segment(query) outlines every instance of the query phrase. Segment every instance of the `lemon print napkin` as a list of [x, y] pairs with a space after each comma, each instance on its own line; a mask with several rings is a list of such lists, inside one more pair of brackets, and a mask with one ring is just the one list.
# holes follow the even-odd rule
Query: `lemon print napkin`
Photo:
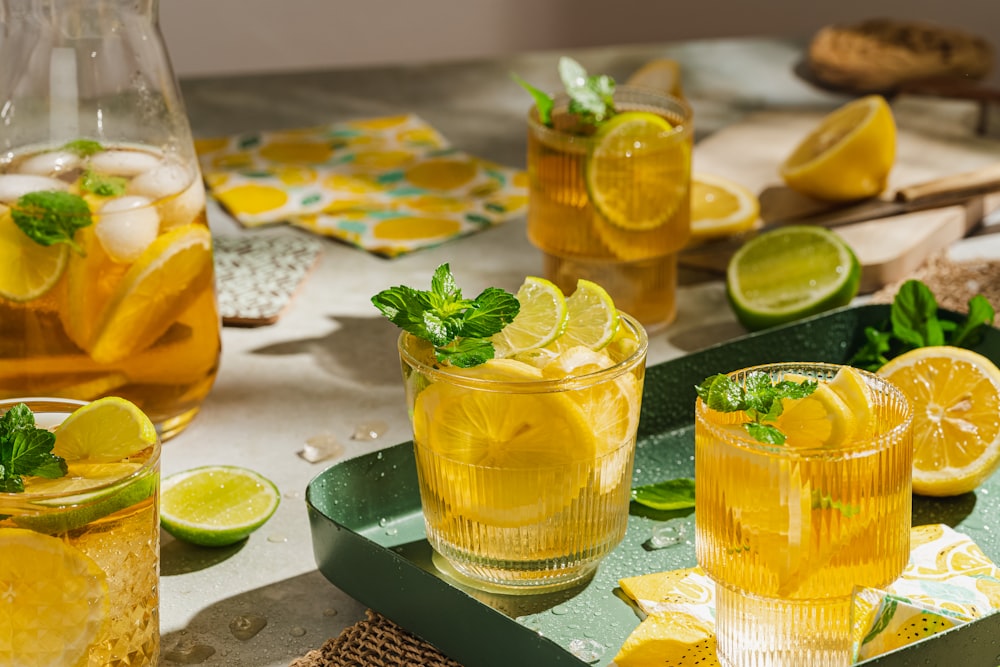
[[525, 173], [458, 151], [435, 129], [413, 114], [350, 121], [311, 128], [249, 134], [196, 141], [204, 178], [212, 195], [244, 226], [253, 227], [283, 222], [340, 240], [385, 257], [392, 257], [491, 227], [524, 212], [528, 203]]
[[[943, 524], [914, 527], [911, 532], [911, 556], [903, 574], [886, 589], [858, 588], [853, 595], [852, 636], [855, 661], [865, 660], [1000, 610], [1000, 570], [970, 538]], [[646, 616], [625, 641], [614, 661], [618, 667], [640, 667], [668, 664], [695, 664], [712, 667], [719, 664], [715, 656], [714, 615], [714, 584], [699, 567], [621, 579], [619, 583], [623, 591]]]

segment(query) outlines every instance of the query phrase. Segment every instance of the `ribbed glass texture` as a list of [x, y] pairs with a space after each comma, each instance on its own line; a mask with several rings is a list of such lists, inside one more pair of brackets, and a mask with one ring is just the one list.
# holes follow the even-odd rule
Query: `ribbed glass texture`
[[[741, 414], [712, 412], [699, 400], [696, 407], [696, 550], [699, 563], [719, 586], [717, 605], [720, 660], [729, 665], [800, 665], [847, 664], [849, 600], [854, 585], [881, 587], [897, 578], [908, 560], [911, 505], [912, 424], [908, 402], [894, 386], [872, 374], [863, 374], [873, 400], [870, 426], [858, 437], [835, 448], [807, 449], [760, 444], [735, 425]], [[826, 381], [836, 374], [836, 365], [787, 364], [749, 369], [732, 375], [740, 383], [750, 371], [763, 370], [777, 380], [789, 372]], [[830, 663], [819, 656], [831, 653]]]

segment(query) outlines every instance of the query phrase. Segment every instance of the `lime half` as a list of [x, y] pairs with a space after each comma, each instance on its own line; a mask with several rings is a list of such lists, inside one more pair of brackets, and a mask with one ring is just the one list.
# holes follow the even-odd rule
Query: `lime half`
[[203, 546], [226, 546], [245, 539], [271, 517], [279, 505], [280, 495], [274, 483], [254, 471], [234, 466], [206, 466], [170, 475], [163, 480], [161, 490], [161, 525], [168, 533], [181, 540]]
[[727, 295], [738, 319], [748, 330], [758, 330], [795, 320], [848, 304], [858, 292], [861, 274], [860, 264], [852, 250], [839, 236], [827, 229], [815, 226], [793, 225], [760, 234], [746, 242], [732, 257], [727, 267]]
[[497, 357], [509, 357], [519, 353], [545, 346], [562, 334], [567, 318], [567, 310], [566, 301], [559, 287], [547, 280], [535, 277], [527, 277], [515, 296], [520, 304], [520, 309], [513, 321], [490, 339], [495, 347]]

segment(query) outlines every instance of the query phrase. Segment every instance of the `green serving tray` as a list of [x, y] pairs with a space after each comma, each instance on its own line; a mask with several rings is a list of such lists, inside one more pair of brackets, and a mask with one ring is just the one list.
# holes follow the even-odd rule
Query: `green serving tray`
[[[408, 442], [331, 466], [310, 482], [306, 496], [318, 569], [336, 586], [432, 644], [467, 667], [508, 667], [515, 664], [575, 667], [610, 664], [626, 637], [641, 619], [617, 586], [619, 578], [695, 565], [693, 512], [656, 512], [633, 503], [624, 541], [604, 560], [593, 578], [577, 587], [559, 592], [520, 596], [488, 593], [467, 587], [443, 570], [425, 538], [412, 445]], [[844, 363], [863, 340], [864, 326], [886, 324], [889, 306], [869, 305], [846, 308], [721, 344], [647, 368], [633, 483], [646, 484], [670, 478], [693, 476], [693, 424], [694, 386], [708, 375], [763, 363], [783, 361], [821, 361]], [[960, 664], [964, 667], [995, 667], [1000, 664], [1000, 614], [994, 614], [860, 664], [884, 667]], [[913, 498], [913, 524], [946, 523], [973, 538], [994, 561], [1000, 562], [1000, 472], [973, 493], [947, 499]], [[1000, 364], [1000, 330], [989, 329], [977, 350]], [[676, 538], [675, 545], [654, 549], [649, 545], [654, 528]], [[955, 318], [956, 314], [942, 311], [942, 317]]]

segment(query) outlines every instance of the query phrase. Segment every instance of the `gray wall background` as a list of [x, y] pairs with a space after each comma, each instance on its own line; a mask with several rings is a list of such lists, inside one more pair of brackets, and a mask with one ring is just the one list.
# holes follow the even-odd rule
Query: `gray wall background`
[[486, 57], [529, 51], [543, 51], [622, 44], [650, 44], [688, 39], [702, 39], [746, 35], [808, 38], [823, 25], [880, 16], [931, 21], [972, 31], [1000, 46], [1000, 0], [690, 0], [686, 2], [663, 0], [317, 0], [160, 0], [161, 27], [178, 77], [188, 77], [384, 65], [395, 63], [422, 63]]

